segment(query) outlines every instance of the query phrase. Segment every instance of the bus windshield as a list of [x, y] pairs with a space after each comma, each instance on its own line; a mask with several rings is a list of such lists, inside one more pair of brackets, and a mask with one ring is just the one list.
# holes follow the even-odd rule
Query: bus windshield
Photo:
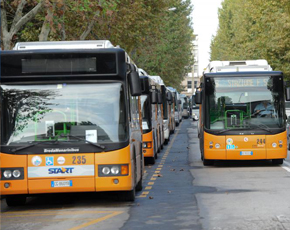
[[76, 136], [86, 141], [90, 141], [96, 143], [109, 143], [126, 141], [128, 137], [127, 124], [125, 113], [125, 95], [123, 87], [121, 83], [86, 84], [67, 84], [7, 85], [1, 85], [2, 109], [2, 117], [1, 122], [2, 127], [1, 144], [6, 145], [29, 143], [33, 141], [45, 142], [54, 140], [58, 141], [69, 141], [70, 137]]
[[205, 105], [206, 113], [210, 116], [206, 116], [205, 125], [206, 129], [217, 130], [246, 129], [255, 129], [263, 127], [267, 129], [272, 128], [283, 128], [285, 124], [283, 85], [283, 81], [281, 77], [274, 77], [265, 76], [261, 77], [246, 77], [242, 78], [212, 77], [206, 79], [205, 90]]

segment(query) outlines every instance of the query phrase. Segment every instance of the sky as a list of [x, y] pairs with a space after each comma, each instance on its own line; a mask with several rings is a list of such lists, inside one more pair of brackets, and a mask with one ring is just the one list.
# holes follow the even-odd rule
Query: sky
[[192, 13], [194, 33], [198, 35], [199, 57], [199, 76], [202, 75], [203, 69], [208, 65], [210, 57], [210, 46], [211, 40], [213, 35], [215, 35], [218, 28], [218, 8], [221, 8], [221, 2], [224, 0], [191, 0], [192, 4], [194, 8]]

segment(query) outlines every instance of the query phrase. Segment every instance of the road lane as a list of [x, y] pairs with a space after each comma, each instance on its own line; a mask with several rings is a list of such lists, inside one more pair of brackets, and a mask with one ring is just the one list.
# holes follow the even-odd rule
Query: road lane
[[289, 156], [284, 166], [273, 166], [270, 161], [217, 161], [214, 166], [203, 167], [200, 157], [200, 152], [196, 150], [199, 146], [196, 137], [196, 123], [193, 122], [188, 132], [190, 141], [189, 157], [191, 169], [190, 171], [193, 177], [193, 188], [197, 200], [203, 227], [205, 229], [290, 229], [290, 198], [289, 194], [290, 188], [290, 173], [284, 168], [289, 166]]
[[[147, 171], [148, 175], [155, 174], [156, 169], [162, 167], [160, 174], [155, 177], [154, 184], [147, 197], [137, 199], [137, 204], [130, 209], [130, 217], [123, 227], [122, 230], [133, 229], [185, 229], [194, 229], [198, 230], [202, 229], [196, 200], [192, 188], [192, 177], [189, 171], [190, 169], [188, 163], [188, 141], [187, 128], [191, 123], [191, 119], [185, 119], [176, 130], [174, 136], [170, 143], [161, 153], [161, 157], [155, 165], [149, 168], [147, 165]], [[149, 175], [144, 182], [145, 184], [149, 182], [151, 178]]]

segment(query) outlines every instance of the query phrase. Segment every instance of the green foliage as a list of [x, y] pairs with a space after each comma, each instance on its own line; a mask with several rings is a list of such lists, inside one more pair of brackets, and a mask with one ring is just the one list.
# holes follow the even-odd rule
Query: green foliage
[[222, 4], [222, 9], [219, 10], [219, 29], [216, 36], [212, 39], [211, 48], [211, 60], [235, 60], [258, 59], [266, 59], [273, 68], [275, 70], [283, 71], [286, 77], [290, 80], [290, 2], [287, 0], [250, 0], [246, 1], [242, 0], [225, 0]]
[[[45, 0], [44, 6], [41, 12], [37, 14], [35, 18], [24, 26], [17, 34], [16, 38], [13, 43], [21, 41], [37, 41], [43, 28], [43, 23], [49, 30], [47, 40], [79, 40], [84, 31], [88, 29], [88, 25], [93, 22], [88, 34], [85, 39], [90, 40], [109, 40], [115, 45], [119, 45], [126, 50], [131, 57], [136, 63], [138, 67], [142, 68], [151, 75], [159, 75], [164, 79], [165, 83], [179, 89], [181, 82], [186, 74], [191, 71], [190, 67], [193, 63], [192, 45], [193, 35], [193, 31], [190, 16], [192, 9], [189, 0], [87, 0]], [[36, 5], [38, 0], [30, 0], [24, 9], [26, 12]], [[11, 23], [13, 19], [13, 14], [17, 7], [18, 1], [14, 0], [11, 9], [11, 16], [8, 21]]]

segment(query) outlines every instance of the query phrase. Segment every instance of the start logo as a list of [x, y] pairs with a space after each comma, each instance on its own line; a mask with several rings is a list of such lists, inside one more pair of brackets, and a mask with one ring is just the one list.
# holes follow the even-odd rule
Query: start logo
[[51, 174], [70, 174], [72, 173], [74, 168], [72, 167], [68, 168], [63, 167], [59, 168], [49, 168], [48, 170], [50, 175]]

